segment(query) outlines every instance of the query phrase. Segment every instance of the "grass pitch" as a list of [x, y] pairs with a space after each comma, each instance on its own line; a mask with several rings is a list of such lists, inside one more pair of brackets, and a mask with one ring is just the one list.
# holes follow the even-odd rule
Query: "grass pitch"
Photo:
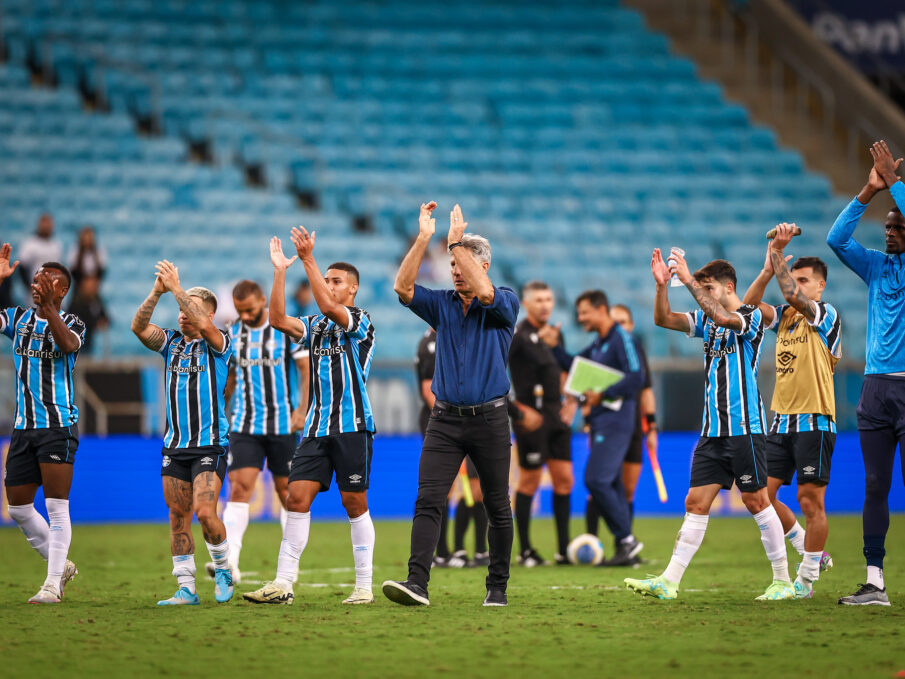
[[[830, 517], [830, 549], [837, 565], [819, 581], [815, 598], [809, 601], [755, 602], [772, 577], [752, 519], [715, 518], [674, 602], [643, 599], [623, 589], [622, 578], [663, 570], [681, 519], [639, 519], [635, 525], [650, 563], [638, 570], [554, 566], [530, 569], [513, 566], [508, 609], [483, 608], [483, 570], [434, 570], [430, 608], [404, 608], [392, 604], [379, 594], [380, 581], [405, 578], [410, 525], [402, 521], [377, 523], [374, 606], [341, 606], [354, 581], [348, 524], [314, 522], [292, 607], [249, 605], [237, 595], [274, 576], [280, 533], [277, 524], [251, 524], [242, 555], [244, 580], [230, 604], [214, 604], [212, 581], [199, 577], [200, 607], [158, 609], [154, 602], [175, 592], [165, 525], [75, 526], [71, 555], [81, 571], [59, 606], [29, 606], [24, 603], [43, 582], [44, 564], [14, 528], [0, 529], [0, 651], [3, 677], [89, 676], [308, 677], [586, 677], [709, 677], [768, 673], [770, 677], [893, 677], [905, 665], [905, 516], [893, 516], [886, 575], [892, 607], [840, 607], [835, 601], [864, 580], [859, 517]], [[552, 520], [535, 520], [535, 544], [544, 556], [553, 557]], [[207, 559], [196, 524], [199, 571]]]

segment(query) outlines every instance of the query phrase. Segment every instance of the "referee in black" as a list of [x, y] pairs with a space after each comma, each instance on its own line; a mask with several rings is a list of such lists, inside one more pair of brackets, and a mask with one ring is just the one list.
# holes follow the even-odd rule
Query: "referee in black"
[[510, 435], [506, 396], [511, 388], [505, 367], [519, 308], [518, 298], [512, 289], [494, 286], [487, 275], [491, 257], [490, 243], [480, 236], [464, 233], [467, 225], [457, 204], [450, 214], [448, 244], [454, 290], [429, 290], [415, 284], [420, 264], [436, 226], [431, 214], [437, 203], [422, 204], [417, 238], [403, 261], [393, 286], [401, 302], [436, 330], [436, 368], [431, 389], [436, 397], [426, 432], [419, 469], [419, 486], [412, 529], [408, 579], [402, 582], [384, 581], [383, 593], [394, 602], [406, 605], [430, 605], [427, 589], [433, 554], [438, 542], [443, 506], [465, 454], [469, 455], [478, 472], [489, 522], [489, 562], [484, 606], [507, 606], [506, 594], [513, 537], [512, 519], [509, 501]]

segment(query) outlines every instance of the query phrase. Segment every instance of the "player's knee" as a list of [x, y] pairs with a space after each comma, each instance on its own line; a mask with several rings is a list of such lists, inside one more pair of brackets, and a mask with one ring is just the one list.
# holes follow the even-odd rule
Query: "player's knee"
[[194, 513], [200, 523], [205, 524], [217, 517], [216, 506], [209, 503], [195, 505]]
[[709, 513], [709, 507], [705, 505], [705, 503], [699, 499], [688, 495], [685, 500], [685, 511], [690, 514], [703, 515]]
[[253, 493], [253, 486], [241, 481], [231, 481], [230, 500], [232, 502], [237, 502], [246, 503], [250, 501]]
[[191, 524], [191, 509], [185, 510], [178, 507], [169, 507], [169, 520], [171, 526], [183, 526], [187, 523]]
[[768, 495], [763, 493], [743, 493], [742, 498], [743, 502], [747, 510], [752, 514], [757, 514], [767, 508], [770, 504]]
[[294, 512], [299, 512], [303, 513], [309, 511], [310, 507], [310, 502], [305, 499], [305, 498], [293, 493], [289, 492], [286, 498], [285, 506], [287, 511]]
[[553, 484], [553, 492], [558, 495], [566, 495], [571, 493], [574, 485], [574, 480], [570, 474], [567, 478], [554, 479]]
[[820, 494], [811, 489], [806, 486], [801, 486], [799, 490], [797, 498], [802, 511], [806, 517], [812, 517], [824, 511], [824, 502]]
[[342, 503], [349, 517], [354, 518], [362, 515], [368, 510], [366, 494], [362, 493], [349, 493], [342, 496]]
[[891, 486], [891, 476], [884, 475], [868, 472], [865, 477], [865, 494], [871, 499], [888, 497]]

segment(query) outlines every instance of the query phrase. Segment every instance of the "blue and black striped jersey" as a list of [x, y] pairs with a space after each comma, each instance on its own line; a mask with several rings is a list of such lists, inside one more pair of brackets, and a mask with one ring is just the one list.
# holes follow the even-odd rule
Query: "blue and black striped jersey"
[[291, 414], [298, 405], [298, 372], [294, 361], [305, 357], [306, 351], [290, 338], [267, 323], [255, 329], [240, 321], [230, 327], [232, 363], [236, 376], [236, 386], [232, 414], [231, 431], [251, 435], [285, 435], [291, 433]]
[[[74, 403], [73, 371], [79, 352], [67, 353], [60, 350], [49, 331], [47, 319], [39, 318], [34, 308], [10, 307], [0, 312], [0, 332], [12, 340], [14, 357], [16, 400], [15, 429], [41, 429], [53, 427], [67, 427], [78, 422], [78, 409]], [[76, 315], [60, 311], [61, 319], [79, 339], [81, 345], [85, 337], [85, 325]]]
[[306, 330], [298, 343], [309, 349], [310, 373], [310, 403], [305, 425], [304, 437], [317, 437], [359, 431], [376, 431], [366, 385], [375, 348], [375, 330], [367, 311], [354, 307], [346, 307], [350, 317], [349, 326], [344, 329], [322, 314], [300, 318]]
[[228, 374], [230, 351], [230, 340], [227, 333], [220, 331], [224, 338], [224, 346], [221, 352], [215, 351], [205, 339], [188, 340], [179, 330], [165, 329], [166, 340], [159, 351], [165, 362], [165, 380], [167, 427], [164, 442], [166, 449], [191, 448], [213, 445], [226, 446], [228, 442], [228, 422], [226, 417], [224, 391]]
[[762, 313], [758, 307], [743, 304], [734, 313], [742, 319], [742, 330], [737, 333], [730, 329], [717, 326], [700, 310], [687, 313], [690, 328], [689, 337], [704, 338], [705, 372], [705, 404], [703, 416], [702, 436], [717, 437], [753, 434], [765, 434], [765, 413], [757, 382], [757, 375], [764, 328]]

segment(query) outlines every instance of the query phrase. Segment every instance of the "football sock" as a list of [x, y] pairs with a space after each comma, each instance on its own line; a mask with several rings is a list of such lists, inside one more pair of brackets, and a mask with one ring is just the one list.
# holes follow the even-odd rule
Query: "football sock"
[[797, 520], [794, 525], [785, 535], [799, 555], [804, 555], [805, 553], [804, 545], [805, 529], [801, 526]]
[[238, 502], [227, 502], [226, 506], [223, 513], [223, 520], [226, 530], [227, 541], [229, 542], [229, 565], [237, 568], [242, 547], [244, 535], [248, 525], [249, 519], [249, 504]]
[[809, 584], [819, 580], [820, 564], [823, 552], [821, 551], [814, 552], [804, 552], [803, 559], [799, 568], [797, 579], [802, 580]]
[[515, 516], [521, 552], [531, 549], [530, 538], [530, 527], [532, 496], [517, 491], [515, 498]]
[[282, 530], [285, 530], [286, 524], [288, 517], [288, 513], [286, 509], [281, 506], [280, 509], [279, 519]]
[[69, 499], [47, 498], [46, 505], [49, 521], [48, 569], [45, 584], [52, 584], [55, 588], [59, 588], [59, 584], [64, 570], [71, 541], [72, 533], [69, 511]]
[[687, 513], [676, 539], [672, 556], [669, 563], [662, 576], [667, 581], [678, 585], [693, 557], [702, 543], [710, 516]]
[[553, 493], [553, 511], [557, 534], [558, 554], [566, 556], [569, 540], [569, 526], [570, 520], [571, 498], [571, 494], [559, 494]]
[[885, 589], [885, 585], [883, 573], [883, 569], [876, 566], [867, 566], [867, 583], [875, 586], [880, 589]]
[[458, 503], [454, 520], [454, 551], [458, 552], [464, 550], [464, 538], [472, 512], [472, 508], [468, 507], [463, 497]]
[[448, 543], [449, 503], [445, 501], [441, 516], [440, 533], [436, 551], [436, 555], [441, 558], [446, 559], [450, 558], [450, 553]]
[[288, 511], [287, 516], [287, 521], [280, 547], [277, 567], [276, 582], [285, 588], [290, 588], [297, 581], [300, 557], [304, 550], [308, 540], [310, 527], [310, 512], [296, 512]]
[[586, 501], [586, 510], [585, 514], [586, 520], [586, 532], [595, 536], [598, 534], [599, 526], [600, 513], [595, 501], [589, 496]]
[[366, 511], [365, 513], [357, 517], [349, 519], [351, 527], [351, 539], [352, 543], [355, 569], [355, 587], [371, 590], [372, 586], [374, 545], [375, 545], [375, 532], [370, 513]]
[[487, 553], [488, 518], [483, 502], [476, 501], [473, 508], [473, 513], [475, 528], [475, 553]]
[[230, 566], [230, 545], [227, 540], [223, 540], [220, 544], [215, 545], [205, 542], [212, 561], [213, 561], [216, 569], [228, 569]]
[[172, 557], [173, 563], [173, 568], [172, 573], [177, 579], [179, 586], [187, 588], [193, 595], [196, 591], [195, 586], [195, 578], [196, 570], [193, 553], [185, 555], [176, 555]]
[[49, 527], [47, 522], [41, 514], [34, 508], [34, 503], [24, 505], [8, 505], [9, 515], [17, 524], [29, 543], [46, 562], [48, 558], [49, 536]]
[[769, 506], [753, 516], [761, 532], [761, 538], [767, 557], [771, 563], [773, 571], [773, 579], [782, 581], [790, 582], [785, 542], [781, 522], [773, 506]]

